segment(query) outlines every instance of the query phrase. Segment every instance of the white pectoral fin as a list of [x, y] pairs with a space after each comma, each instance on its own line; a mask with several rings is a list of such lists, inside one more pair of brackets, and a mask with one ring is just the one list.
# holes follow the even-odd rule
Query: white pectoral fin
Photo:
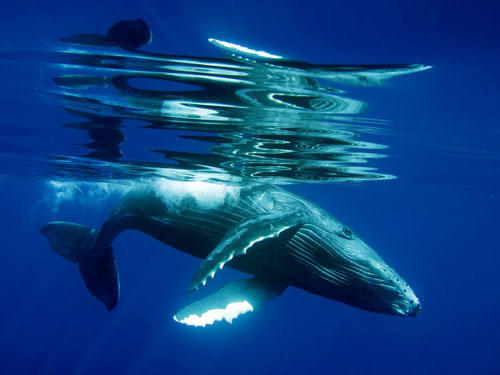
[[197, 290], [200, 286], [205, 285], [208, 279], [213, 277], [218, 270], [222, 269], [226, 262], [230, 261], [234, 256], [243, 255], [256, 243], [268, 239], [278, 237], [281, 232], [290, 228], [302, 225], [304, 217], [304, 213], [300, 212], [274, 211], [242, 222], [231, 229], [222, 239], [218, 245], [207, 257], [200, 266], [195, 275], [188, 289], [190, 291]]
[[197, 301], [183, 308], [176, 313], [173, 318], [178, 322], [188, 325], [197, 327], [211, 325], [215, 322], [224, 320], [230, 323], [236, 318], [248, 312], [257, 311], [267, 302], [282, 293], [286, 286], [273, 281], [264, 280], [255, 278], [234, 281], [223, 287], [213, 294], [207, 297]]

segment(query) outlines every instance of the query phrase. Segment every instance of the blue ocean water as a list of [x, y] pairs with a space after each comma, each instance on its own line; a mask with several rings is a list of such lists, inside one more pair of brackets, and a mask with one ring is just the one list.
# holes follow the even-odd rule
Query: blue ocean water
[[[179, 374], [436, 373], [497, 373], [498, 341], [498, 249], [500, 146], [497, 105], [500, 81], [496, 73], [499, 57], [497, 16], [500, 9], [496, 2], [442, 1], [404, 2], [192, 1], [83, 2], [75, 1], [4, 3], [0, 26], [2, 60], [0, 140], [0, 189], [3, 215], [0, 260], [0, 373], [6, 374]], [[185, 291], [200, 261], [137, 232], [125, 232], [113, 242], [121, 281], [121, 299], [115, 311], [109, 312], [88, 293], [75, 266], [54, 253], [38, 230], [50, 220], [67, 220], [98, 228], [122, 194], [135, 179], [167, 171], [180, 160], [183, 167], [199, 160], [204, 172], [221, 165], [241, 179], [247, 170], [260, 172], [254, 179], [266, 177], [311, 200], [351, 227], [412, 285], [423, 306], [417, 318], [402, 318], [370, 313], [290, 287], [258, 313], [244, 315], [233, 322], [198, 328], [177, 324], [171, 317], [182, 306], [194, 300]], [[109, 63], [151, 74], [168, 63], [145, 65], [150, 55], [127, 54], [117, 48], [99, 49], [110, 54], [101, 60], [95, 59], [95, 49], [62, 43], [61, 38], [80, 33], [104, 34], [115, 21], [140, 17], [149, 22], [154, 39], [143, 51], [173, 56], [223, 58], [223, 53], [208, 42], [208, 37], [225, 40], [313, 64], [428, 64], [433, 68], [367, 85], [317, 78], [320, 88], [305, 86], [288, 88], [324, 93], [333, 104], [350, 108], [347, 113], [305, 114], [301, 110], [277, 112], [257, 100], [254, 111], [198, 112], [197, 117], [170, 118], [160, 125], [140, 102], [123, 103], [124, 94], [75, 89], [75, 79], [58, 85], [54, 78], [78, 74], [86, 84], [97, 76], [106, 80], [106, 69], [95, 65]], [[284, 174], [271, 156], [259, 154], [251, 140], [271, 139], [276, 129], [290, 132], [289, 144], [311, 147], [312, 140], [323, 146], [311, 165], [308, 152]], [[234, 134], [210, 115], [241, 116], [243, 124], [261, 123], [265, 131], [256, 135], [248, 130]], [[123, 119], [103, 139], [88, 130], [96, 115]], [[139, 73], [136, 84], [146, 90], [193, 90], [184, 82], [150, 82]], [[250, 157], [228, 165], [228, 149], [244, 153], [247, 146], [267, 163], [264, 168]], [[242, 275], [226, 268], [213, 281], [210, 291]], [[204, 102], [233, 103], [217, 83]], [[312, 139], [296, 130], [306, 122], [324, 124], [312, 129], [320, 135]], [[282, 79], [291, 75], [258, 70], [254, 79]], [[225, 136], [222, 141], [198, 122], [205, 117]], [[327, 163], [329, 152], [339, 157], [333, 168]], [[350, 150], [334, 148], [346, 141]], [[339, 171], [350, 175], [346, 179], [337, 178]], [[322, 102], [312, 109], [331, 108]], [[331, 123], [336, 133], [322, 126]], [[368, 182], [371, 171], [379, 176]]]

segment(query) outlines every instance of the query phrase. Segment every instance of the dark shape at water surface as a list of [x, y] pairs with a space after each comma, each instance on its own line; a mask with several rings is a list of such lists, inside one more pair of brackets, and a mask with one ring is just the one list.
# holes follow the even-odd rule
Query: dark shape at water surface
[[115, 23], [107, 32], [105, 36], [97, 34], [76, 34], [65, 38], [61, 38], [62, 41], [73, 44], [96, 46], [118, 46], [127, 50], [133, 50], [149, 44], [152, 40], [152, 33], [147, 23], [139, 17], [135, 20], [125, 20]]
[[105, 37], [105, 39], [109, 42], [115, 43], [125, 49], [136, 49], [142, 46], [150, 44], [152, 40], [152, 34], [150, 29], [146, 22], [140, 18], [135, 19], [137, 20], [126, 20], [115, 23], [108, 31]]

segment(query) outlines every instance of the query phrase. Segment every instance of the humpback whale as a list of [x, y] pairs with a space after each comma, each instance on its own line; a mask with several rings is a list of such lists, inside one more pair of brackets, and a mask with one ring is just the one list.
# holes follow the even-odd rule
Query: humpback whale
[[112, 241], [123, 231], [129, 229], [141, 231], [174, 248], [202, 259], [201, 265], [194, 275], [188, 290], [194, 291], [203, 286], [226, 266], [239, 270], [253, 277], [234, 281], [209, 296], [180, 309], [174, 316], [175, 321], [194, 326], [202, 326], [223, 320], [230, 322], [241, 314], [259, 310], [266, 302], [279, 295], [289, 286], [373, 312], [402, 316], [416, 316], [420, 309], [420, 303], [410, 286], [370, 247], [350, 229], [317, 205], [278, 186], [265, 184], [249, 184], [244, 186], [198, 181], [157, 180], [134, 188], [122, 197], [99, 230], [78, 224], [56, 221], [43, 226], [40, 232], [46, 236], [52, 249], [66, 259], [77, 263], [84, 282], [89, 291], [111, 311], [119, 300], [119, 277], [113, 254]]

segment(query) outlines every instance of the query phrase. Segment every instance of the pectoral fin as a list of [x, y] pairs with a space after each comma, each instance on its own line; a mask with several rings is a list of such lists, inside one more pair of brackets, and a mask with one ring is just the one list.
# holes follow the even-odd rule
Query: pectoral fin
[[218, 245], [207, 257], [203, 262], [193, 278], [188, 290], [193, 291], [206, 284], [207, 280], [213, 277], [218, 270], [223, 268], [224, 264], [229, 261], [235, 256], [244, 254], [256, 243], [271, 238], [278, 237], [281, 232], [285, 230], [293, 227], [302, 225], [304, 217], [302, 212], [276, 211], [246, 220], [232, 228], [222, 239]]
[[197, 301], [183, 308], [176, 313], [173, 318], [178, 322], [196, 327], [210, 325], [217, 321], [225, 320], [230, 323], [237, 317], [250, 311], [258, 311], [267, 302], [273, 298], [280, 295], [287, 287], [274, 281], [254, 278], [234, 281], [223, 287], [213, 294], [207, 297]]

